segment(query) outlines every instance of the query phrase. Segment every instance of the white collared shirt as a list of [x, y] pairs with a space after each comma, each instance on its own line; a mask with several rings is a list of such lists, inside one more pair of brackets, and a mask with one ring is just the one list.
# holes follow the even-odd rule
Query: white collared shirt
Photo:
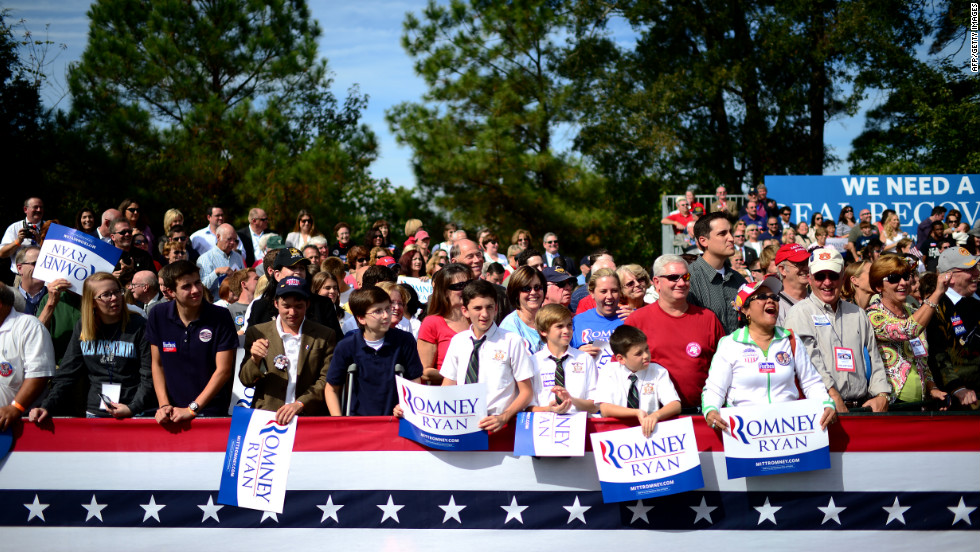
[[[639, 395], [639, 409], [649, 413], [659, 410], [662, 406], [671, 402], [680, 400], [665, 368], [655, 363], [649, 363], [647, 367], [635, 373], [637, 377], [636, 384]], [[631, 383], [629, 376], [634, 373], [624, 365], [617, 362], [610, 362], [602, 370], [599, 375], [594, 399], [596, 403], [607, 403], [626, 407]]]
[[[295, 402], [296, 398], [297, 372], [302, 338], [302, 324], [305, 323], [305, 319], [300, 325], [300, 330], [297, 335], [293, 335], [285, 331], [282, 326], [281, 317], [276, 317], [276, 328], [283, 343], [283, 347], [285, 355], [288, 360], [288, 381], [286, 391], [285, 404], [289, 404]], [[275, 366], [275, 359], [273, 363]]]
[[[55, 360], [52, 340], [47, 330], [36, 317], [11, 310], [0, 326], [0, 406], [10, 405], [26, 378], [53, 377], [55, 372]], [[31, 408], [26, 403], [24, 408]]]
[[[503, 413], [519, 394], [517, 382], [532, 379], [534, 372], [531, 359], [521, 338], [514, 334], [500, 330], [494, 323], [485, 335], [485, 340], [479, 351], [479, 368], [478, 381], [487, 385], [487, 402], [489, 415], [497, 415]], [[474, 347], [472, 329], [468, 329], [453, 337], [448, 348], [440, 373], [445, 377], [461, 384], [465, 383], [467, 369], [470, 357]]]
[[216, 235], [211, 230], [209, 226], [207, 226], [194, 232], [190, 237], [190, 245], [197, 251], [199, 255], [203, 255], [216, 246]]
[[947, 288], [945, 293], [947, 297], [951, 300], [954, 306], [964, 297], [958, 293], [951, 288]]
[[[592, 400], [596, 390], [598, 371], [592, 356], [570, 346], [562, 356], [564, 372], [564, 386], [573, 398]], [[549, 349], [546, 346], [533, 355], [534, 377], [532, 381], [536, 406], [548, 406], [554, 398], [553, 389], [556, 368], [556, 364]], [[580, 412], [577, 408], [573, 405], [568, 413]]]

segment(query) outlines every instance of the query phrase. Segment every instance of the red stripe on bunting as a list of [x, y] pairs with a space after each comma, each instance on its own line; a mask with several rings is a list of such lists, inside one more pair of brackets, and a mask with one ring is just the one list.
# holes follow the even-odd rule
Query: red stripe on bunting
[[[78, 419], [60, 418], [42, 429], [25, 423], [15, 430], [14, 452], [225, 452], [231, 418], [199, 419], [175, 428], [165, 428], [150, 420]], [[980, 416], [886, 416], [847, 416], [831, 427], [831, 451], [838, 452], [980, 451]], [[428, 449], [398, 436], [398, 420], [387, 417], [331, 418], [330, 417], [300, 419], [294, 452], [333, 451], [422, 451]], [[720, 437], [698, 417], [693, 421], [700, 451], [724, 451]], [[512, 451], [514, 439], [513, 423], [490, 438], [490, 451]], [[615, 419], [589, 420], [587, 433], [607, 431], [632, 426]], [[587, 437], [586, 446], [590, 450], [590, 441]]]

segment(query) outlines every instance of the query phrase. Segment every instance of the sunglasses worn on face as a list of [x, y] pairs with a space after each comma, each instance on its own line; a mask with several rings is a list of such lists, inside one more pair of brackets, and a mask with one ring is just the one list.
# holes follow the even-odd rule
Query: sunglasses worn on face
[[546, 244], [557, 244], [558, 242], [558, 240], [553, 240], [544, 242]]
[[132, 213], [137, 213], [141, 210], [139, 208], [135, 208], [132, 207], [128, 208], [127, 207], [126, 211]]
[[839, 274], [834, 272], [828, 271], [823, 271], [812, 275], [815, 280], [819, 282], [823, 282], [824, 280], [837, 281], [839, 280], [840, 276]]
[[690, 273], [686, 273], [682, 274], [670, 274], [659, 276], [672, 282], [677, 282], [678, 280], [682, 280], [686, 282], [690, 280]]
[[885, 279], [891, 284], [897, 284], [902, 281], [910, 282], [912, 278], [912, 274], [908, 272], [904, 272], [902, 273], [897, 273], [889, 274]]
[[454, 283], [447, 286], [448, 289], [454, 291], [462, 291], [466, 286], [468, 284], [474, 280], [467, 280], [460, 282]]
[[544, 288], [539, 284], [535, 284], [533, 285], [523, 286], [520, 290], [521, 292], [528, 293], [532, 291], [541, 292]]
[[764, 301], [769, 300], [778, 301], [778, 296], [774, 294], [768, 293], [758, 293], [751, 296], [750, 301], [757, 300]]

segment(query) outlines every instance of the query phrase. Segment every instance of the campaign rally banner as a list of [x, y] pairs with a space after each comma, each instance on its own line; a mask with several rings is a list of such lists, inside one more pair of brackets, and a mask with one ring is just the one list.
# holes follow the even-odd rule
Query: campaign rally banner
[[[280, 514], [222, 505], [214, 501], [231, 421], [227, 418], [197, 418], [177, 432], [159, 425], [151, 418], [116, 419], [53, 418], [54, 430], [28, 423], [19, 428], [15, 447], [0, 465], [0, 531], [5, 551], [68, 550], [75, 552], [105, 552], [106, 543], [188, 543], [210, 550], [278, 549], [288, 546], [356, 550], [425, 550], [429, 552], [487, 549], [489, 545], [519, 549], [531, 542], [573, 542], [576, 549], [626, 548], [645, 551], [652, 545], [681, 550], [783, 550], [823, 552], [860, 546], [884, 550], [976, 550], [980, 537], [980, 419], [976, 415], [931, 412], [926, 415], [845, 415], [830, 428], [832, 469], [785, 477], [726, 479], [721, 436], [698, 419], [693, 423], [706, 484], [700, 490], [617, 503], [604, 503], [593, 457], [549, 458], [513, 457], [514, 423], [491, 435], [489, 451], [463, 453], [432, 450], [398, 436], [398, 422], [389, 417], [305, 417], [297, 430], [284, 509]], [[586, 430], [600, 433], [627, 427], [619, 419], [589, 419]]]
[[486, 384], [479, 383], [450, 386], [428, 386], [414, 383], [396, 375], [399, 399], [404, 415], [399, 424], [399, 435], [434, 449], [461, 451], [488, 450], [488, 433], [479, 428], [479, 421], [487, 415]]
[[268, 512], [282, 513], [298, 418], [294, 418], [288, 425], [282, 426], [275, 421], [276, 412], [237, 407], [233, 412], [217, 503]]
[[232, 396], [228, 408], [228, 415], [232, 415], [236, 407], [251, 408], [251, 404], [254, 394], [254, 387], [245, 387], [238, 376], [245, 357], [245, 351], [241, 346], [236, 350], [235, 373], [232, 378]]
[[428, 303], [428, 300], [433, 288], [431, 279], [422, 280], [422, 279], [414, 277], [398, 276], [398, 282], [410, 286], [415, 291], [418, 296], [421, 303]]
[[562, 415], [551, 412], [522, 412], [518, 414], [515, 431], [514, 455], [521, 456], [558, 457], [584, 456], [585, 448], [585, 433], [587, 413], [583, 412]]
[[688, 417], [671, 421], [659, 422], [649, 438], [644, 437], [640, 427], [590, 434], [603, 500], [607, 503], [669, 495], [702, 488], [704, 484], [698, 448], [694, 434], [692, 418]]
[[729, 479], [753, 476], [820, 470], [830, 468], [829, 445], [829, 433], [820, 427], [820, 420], [825, 406], [819, 401], [807, 399], [763, 406], [723, 408], [719, 414], [729, 423], [730, 433], [724, 432], [724, 448]]
[[70, 282], [72, 292], [82, 295], [82, 285], [87, 277], [98, 272], [112, 273], [122, 253], [120, 249], [82, 232], [56, 224], [51, 224], [39, 252], [33, 275], [37, 279], [48, 282], [63, 278]]
[[962, 212], [962, 221], [972, 226], [980, 215], [980, 175], [960, 175], [915, 175], [765, 176], [768, 196], [776, 200], [779, 205], [789, 205], [792, 209], [791, 219], [794, 223], [804, 220], [809, 223], [814, 212], [819, 211], [825, 218], [836, 221], [843, 206], [850, 205], [854, 208], [856, 220], [861, 209], [871, 210], [873, 221], [880, 221], [884, 209], [896, 210], [906, 232], [914, 232], [918, 224], [931, 215], [932, 208], [938, 204]]
[[608, 341], [602, 340], [598, 340], [593, 343], [593, 345], [600, 349], [599, 355], [595, 359], [596, 365], [598, 372], [611, 362], [615, 362], [613, 360], [614, 354]]

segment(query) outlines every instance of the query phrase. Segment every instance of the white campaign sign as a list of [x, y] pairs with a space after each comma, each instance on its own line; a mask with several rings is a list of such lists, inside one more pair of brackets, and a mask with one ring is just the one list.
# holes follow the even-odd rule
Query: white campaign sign
[[488, 433], [479, 428], [479, 421], [487, 415], [486, 384], [479, 383], [440, 387], [417, 384], [396, 375], [399, 401], [405, 417], [400, 421], [399, 435], [429, 447], [444, 450], [488, 450]]
[[722, 432], [729, 479], [743, 477], [815, 470], [830, 468], [828, 432], [820, 427], [820, 420], [825, 406], [819, 401], [807, 399], [763, 406], [723, 408], [719, 413], [729, 424], [730, 432]]
[[61, 225], [51, 224], [41, 247], [32, 276], [47, 283], [64, 277], [71, 285], [71, 290], [81, 296], [82, 286], [86, 278], [97, 272], [112, 272], [123, 251], [114, 246], [101, 241], [89, 235]]
[[282, 513], [298, 418], [297, 416], [285, 427], [275, 422], [276, 412], [237, 407], [233, 413], [219, 491], [218, 503], [269, 512]]
[[585, 435], [586, 421], [588, 414], [584, 412], [563, 415], [550, 412], [520, 412], [517, 417], [514, 450], [515, 456], [538, 456], [561, 457], [584, 456]]

